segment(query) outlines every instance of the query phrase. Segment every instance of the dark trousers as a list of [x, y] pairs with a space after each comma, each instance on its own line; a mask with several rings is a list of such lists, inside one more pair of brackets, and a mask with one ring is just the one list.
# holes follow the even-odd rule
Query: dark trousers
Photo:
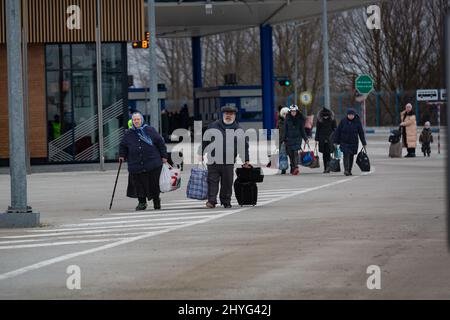
[[219, 196], [221, 204], [230, 204], [231, 200], [232, 192], [233, 181], [234, 171], [234, 164], [212, 164], [207, 166], [208, 170], [208, 202], [215, 204], [217, 204], [217, 195], [219, 191], [219, 182], [220, 184], [220, 194]]
[[299, 160], [299, 155], [298, 150], [293, 150], [289, 148], [287, 148], [287, 153], [290, 161], [291, 173], [294, 169], [298, 168]]
[[407, 150], [408, 154], [415, 155], [415, 153], [416, 149], [414, 148], [407, 148]]
[[327, 169], [329, 167], [329, 163], [331, 159], [331, 154], [330, 145], [328, 144], [324, 144], [323, 147], [323, 159], [324, 169]]
[[348, 172], [351, 172], [354, 160], [354, 154], [348, 153], [344, 153], [343, 161], [344, 165], [344, 170]]
[[422, 144], [422, 148], [421, 149], [424, 154], [430, 154], [431, 152], [431, 146], [430, 142], [427, 142]]

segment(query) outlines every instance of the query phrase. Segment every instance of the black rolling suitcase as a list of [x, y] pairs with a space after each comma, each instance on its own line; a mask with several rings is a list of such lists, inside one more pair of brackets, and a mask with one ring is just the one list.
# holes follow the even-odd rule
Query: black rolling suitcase
[[264, 176], [260, 167], [254, 167], [246, 168], [242, 167], [240, 168], [236, 168], [236, 174], [239, 180], [243, 182], [254, 182], [258, 183], [263, 182]]
[[257, 204], [257, 198], [258, 190], [257, 186], [255, 182], [242, 182], [239, 178], [235, 180], [234, 185], [234, 190], [235, 196], [239, 205], [241, 206], [246, 205], [253, 205], [253, 206]]

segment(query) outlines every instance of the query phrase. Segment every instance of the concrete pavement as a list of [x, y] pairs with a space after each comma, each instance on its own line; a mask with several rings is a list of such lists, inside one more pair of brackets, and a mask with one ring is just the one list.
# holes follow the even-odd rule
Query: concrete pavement
[[[40, 173], [29, 176], [29, 203], [41, 213], [43, 227], [35, 229], [0, 230], [0, 298], [5, 299], [328, 299], [450, 299], [450, 259], [446, 244], [445, 187], [445, 163], [446, 147], [439, 156], [434, 145], [431, 158], [418, 157], [411, 159], [388, 159], [387, 153], [388, 144], [384, 135], [368, 137], [373, 172], [362, 176], [355, 164], [354, 176], [346, 177], [341, 174], [322, 175], [322, 169], [301, 168], [301, 176], [267, 175], [260, 187], [258, 206], [208, 210], [204, 208], [204, 202], [185, 199], [185, 191], [190, 167], [183, 172], [183, 189], [162, 195], [163, 211], [134, 212], [135, 200], [124, 197], [127, 178], [125, 172], [121, 175], [112, 212], [107, 211], [115, 177], [116, 170], [51, 173]], [[81, 271], [81, 290], [67, 289], [67, 266], [77, 265]], [[377, 265], [381, 271], [381, 290], [367, 289], [367, 266]], [[9, 202], [9, 176], [0, 174], [0, 205], [6, 209]]]

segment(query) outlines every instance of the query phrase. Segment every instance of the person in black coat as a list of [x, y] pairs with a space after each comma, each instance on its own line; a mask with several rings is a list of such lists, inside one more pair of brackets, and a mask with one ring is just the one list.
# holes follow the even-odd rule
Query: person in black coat
[[367, 145], [364, 132], [361, 121], [359, 117], [354, 109], [349, 108], [347, 112], [347, 117], [341, 120], [339, 124], [334, 135], [334, 140], [335, 148], [339, 143], [340, 148], [344, 155], [344, 167], [345, 169], [344, 174], [347, 176], [352, 175], [351, 171], [353, 166], [354, 156], [358, 151], [359, 144], [358, 135], [364, 147]]
[[299, 165], [299, 157], [298, 152], [301, 148], [302, 142], [302, 138], [308, 144], [308, 139], [305, 130], [304, 126], [305, 120], [304, 116], [300, 113], [298, 107], [295, 105], [291, 105], [289, 108], [289, 113], [287, 114], [284, 126], [284, 140], [290, 161], [291, 168], [290, 173], [293, 175], [299, 175], [298, 163]]
[[127, 161], [129, 174], [127, 192], [127, 196], [133, 198], [138, 198], [139, 203], [135, 210], [145, 210], [147, 207], [147, 200], [153, 200], [154, 209], [157, 210], [161, 208], [159, 181], [163, 163], [167, 163], [167, 150], [163, 139], [156, 130], [156, 129], [145, 124], [144, 119], [141, 113], [135, 112], [132, 116], [133, 126], [128, 130], [126, 130], [119, 149], [119, 161]]
[[330, 155], [332, 151], [332, 143], [330, 139], [331, 134], [333, 133], [337, 126], [334, 114], [334, 112], [324, 107], [324, 108], [320, 110], [317, 116], [317, 120], [316, 129], [315, 139], [319, 144], [319, 150], [323, 155], [324, 173], [330, 173], [329, 163], [331, 159]]

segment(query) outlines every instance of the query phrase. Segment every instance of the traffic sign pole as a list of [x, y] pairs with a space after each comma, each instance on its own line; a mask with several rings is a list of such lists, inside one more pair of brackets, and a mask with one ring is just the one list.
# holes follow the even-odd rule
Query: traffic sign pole
[[363, 102], [363, 130], [365, 133], [366, 129], [366, 99], [364, 99]]
[[440, 117], [441, 119], [440, 112], [440, 104], [437, 105], [438, 113], [438, 154], [440, 154], [440, 126], [441, 128], [440, 121]]

